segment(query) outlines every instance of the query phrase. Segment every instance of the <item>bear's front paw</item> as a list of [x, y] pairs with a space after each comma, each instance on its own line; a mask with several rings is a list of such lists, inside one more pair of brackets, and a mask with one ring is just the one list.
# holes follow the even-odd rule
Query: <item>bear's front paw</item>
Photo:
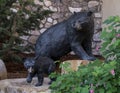
[[93, 56], [91, 57], [90, 57], [86, 60], [93, 61], [97, 59]]
[[43, 83], [38, 83], [34, 86], [38, 87], [36, 86], [41, 86], [42, 84]]

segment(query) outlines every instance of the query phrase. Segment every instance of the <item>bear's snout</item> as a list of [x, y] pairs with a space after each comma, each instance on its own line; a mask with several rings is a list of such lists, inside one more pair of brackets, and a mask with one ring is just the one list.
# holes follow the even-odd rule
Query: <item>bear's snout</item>
[[33, 73], [34, 71], [33, 67], [29, 67], [28, 70], [29, 73]]

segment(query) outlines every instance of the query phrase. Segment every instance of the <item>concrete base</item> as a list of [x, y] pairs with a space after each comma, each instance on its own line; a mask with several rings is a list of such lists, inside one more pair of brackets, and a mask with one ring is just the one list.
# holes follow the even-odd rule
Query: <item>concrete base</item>
[[30, 84], [26, 82], [26, 78], [23, 78], [19, 79], [11, 79], [1, 80], [0, 83], [0, 93], [50, 93], [49, 85], [48, 84], [50, 80], [48, 78], [44, 78], [44, 84], [42, 86], [36, 87], [35, 86], [36, 82], [37, 84], [37, 80], [35, 77], [33, 80], [31, 84]]

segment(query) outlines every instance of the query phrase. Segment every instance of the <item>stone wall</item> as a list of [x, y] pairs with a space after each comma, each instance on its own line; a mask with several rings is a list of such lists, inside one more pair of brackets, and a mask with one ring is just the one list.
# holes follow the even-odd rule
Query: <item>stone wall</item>
[[35, 30], [37, 31], [32, 31], [32, 36], [26, 38], [26, 36], [24, 39], [31, 44], [35, 44], [36, 40], [40, 34], [44, 32], [46, 29], [55, 24], [64, 20], [70, 16], [74, 11], [77, 12], [78, 12], [86, 10], [90, 10], [94, 12], [95, 22], [95, 31], [93, 39], [93, 52], [95, 55], [99, 55], [100, 37], [99, 39], [101, 28], [101, 24], [102, 16], [101, 11], [102, 1], [100, 0], [43, 0], [43, 2], [39, 2], [39, 0], [34, 0], [36, 4], [41, 5], [43, 5], [43, 9], [50, 10], [54, 12], [55, 13], [50, 14], [48, 17], [41, 21], [43, 23], [41, 24], [40, 25], [40, 29], [39, 31]]

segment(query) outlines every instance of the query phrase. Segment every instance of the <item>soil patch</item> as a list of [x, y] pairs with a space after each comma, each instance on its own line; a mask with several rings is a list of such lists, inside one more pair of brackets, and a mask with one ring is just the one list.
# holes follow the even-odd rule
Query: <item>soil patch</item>
[[[15, 78], [26, 78], [27, 76], [27, 72], [23, 65], [23, 63], [11, 62], [6, 62], [5, 64], [7, 69], [8, 75], [8, 79]], [[69, 54], [65, 56], [60, 59], [61, 63], [62, 62], [66, 60], [75, 60], [80, 59], [75, 55], [71, 55]], [[57, 67], [56, 71], [60, 72], [59, 66], [59, 62], [57, 65]], [[103, 57], [99, 56], [95, 56], [99, 59], [102, 60], [104, 60]]]

